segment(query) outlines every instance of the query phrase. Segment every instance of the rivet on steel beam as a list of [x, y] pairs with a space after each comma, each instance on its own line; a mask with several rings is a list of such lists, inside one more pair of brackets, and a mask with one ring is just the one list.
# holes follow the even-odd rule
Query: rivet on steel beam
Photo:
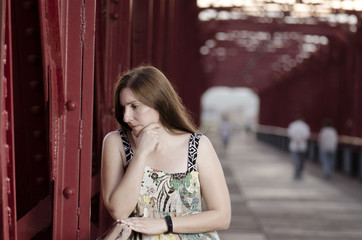
[[34, 90], [39, 88], [40, 83], [38, 82], [40, 81], [32, 81], [29, 83], [29, 87]]
[[35, 63], [37, 59], [37, 56], [35, 55], [28, 55], [27, 57], [27, 61], [32, 64], [36, 64]]
[[27, 10], [31, 10], [34, 4], [32, 1], [26, 1], [23, 3], [23, 7]]
[[3, 45], [3, 62], [5, 66], [7, 62], [7, 56], [6, 58], [7, 54], [6, 56], [7, 50], [7, 45], [5, 45], [7, 44]]
[[[10, 148], [8, 144], [4, 144], [5, 152], [5, 156], [9, 156], [9, 154]], [[10, 158], [8, 157], [6, 157], [7, 163], [8, 165], [10, 162]]]
[[[8, 215], [9, 229], [12, 229], [13, 225], [12, 227], [12, 224], [9, 223], [12, 223], [12, 218], [13, 212], [12, 214], [12, 210], [9, 206], [7, 207]], [[10, 196], [10, 187], [8, 193]]]
[[115, 20], [119, 19], [119, 14], [117, 13], [113, 13], [112, 15], [111, 13], [111, 18]]
[[26, 28], [25, 32], [27, 36], [31, 37], [34, 36], [35, 31], [34, 28], [28, 27], [30, 28]]
[[40, 164], [43, 163], [44, 159], [45, 159], [44, 154], [36, 154], [34, 157], [35, 162]]
[[32, 106], [30, 111], [31, 111], [32, 114], [37, 115], [41, 112], [42, 109], [41, 106], [39, 106], [35, 105], [37, 106]]
[[6, 131], [9, 130], [9, 120], [8, 111], [4, 110], [3, 114], [4, 118], [3, 118], [5, 121], [5, 129]]
[[35, 180], [36, 184], [41, 185], [43, 185], [45, 181], [45, 178], [41, 177], [37, 177], [39, 178], [36, 178], [36, 182]]
[[70, 100], [66, 102], [66, 107], [68, 111], [74, 111], [76, 109], [77, 105], [78, 104], [74, 101]]
[[73, 196], [75, 192], [74, 188], [70, 187], [66, 187], [63, 191], [63, 196], [67, 199], [68, 199]]
[[10, 196], [11, 192], [11, 186], [10, 188], [11, 181], [9, 177], [7, 177], [5, 178], [6, 184], [7, 192]]
[[37, 139], [38, 139], [42, 138], [42, 134], [43, 136], [42, 131], [38, 130], [34, 130], [33, 133], [33, 137]]

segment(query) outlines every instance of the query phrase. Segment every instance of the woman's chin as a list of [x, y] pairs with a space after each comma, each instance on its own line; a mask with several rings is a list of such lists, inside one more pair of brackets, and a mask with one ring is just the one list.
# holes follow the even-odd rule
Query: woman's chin
[[140, 131], [138, 130], [132, 130], [132, 135], [136, 137], [138, 137], [140, 133]]

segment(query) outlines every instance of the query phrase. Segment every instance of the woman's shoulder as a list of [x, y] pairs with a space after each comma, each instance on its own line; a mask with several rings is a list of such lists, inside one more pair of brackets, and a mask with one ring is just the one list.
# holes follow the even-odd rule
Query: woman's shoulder
[[176, 137], [180, 139], [183, 139], [189, 142], [190, 141], [195, 141], [197, 139], [198, 142], [202, 142], [207, 141], [205, 142], [209, 141], [207, 137], [201, 133], [199, 132], [195, 132], [191, 133], [187, 132], [183, 132], [176, 135]]
[[209, 138], [205, 135], [201, 133], [197, 133], [199, 136], [199, 152], [214, 150], [213, 145]]
[[210, 169], [213, 166], [217, 166], [219, 165], [219, 161], [218, 157], [211, 140], [206, 136], [203, 134], [200, 138], [198, 150], [197, 161], [197, 165], [200, 173], [207, 173]]
[[[121, 157], [124, 158], [123, 144], [121, 136], [121, 132], [123, 131], [117, 130], [113, 131], [112, 131], [106, 134], [103, 140], [103, 152], [109, 154], [117, 154], [113, 156], [118, 156], [119, 153]], [[113, 157], [109, 159], [118, 159]]]
[[209, 138], [205, 135], [201, 133], [194, 133], [199, 136], [200, 140], [201, 143], [210, 144], [211, 144], [211, 142]]
[[120, 136], [121, 130], [114, 130], [116, 131], [112, 131], [106, 134], [103, 141], [105, 143], [118, 143], [122, 142], [121, 139], [121, 134]]

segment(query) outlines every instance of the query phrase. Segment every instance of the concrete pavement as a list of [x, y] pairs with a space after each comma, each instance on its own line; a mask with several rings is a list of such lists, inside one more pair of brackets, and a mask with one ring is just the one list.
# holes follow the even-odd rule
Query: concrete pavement
[[232, 222], [228, 231], [219, 231], [219, 235], [222, 240], [356, 240], [362, 240], [362, 183], [337, 174], [330, 180], [324, 180], [319, 166], [311, 162], [307, 162], [302, 180], [294, 180], [292, 166], [287, 153], [261, 142], [256, 141], [254, 136], [239, 135], [233, 138], [227, 151], [224, 154], [216, 138], [209, 136], [219, 154], [224, 170], [231, 197], [232, 207]]

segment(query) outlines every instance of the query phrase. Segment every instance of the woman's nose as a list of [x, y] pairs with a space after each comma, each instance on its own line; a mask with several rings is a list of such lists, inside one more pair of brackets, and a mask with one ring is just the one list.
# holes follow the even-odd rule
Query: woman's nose
[[123, 121], [126, 123], [130, 121], [130, 116], [131, 118], [130, 114], [129, 109], [128, 111], [125, 107], [124, 112]]

